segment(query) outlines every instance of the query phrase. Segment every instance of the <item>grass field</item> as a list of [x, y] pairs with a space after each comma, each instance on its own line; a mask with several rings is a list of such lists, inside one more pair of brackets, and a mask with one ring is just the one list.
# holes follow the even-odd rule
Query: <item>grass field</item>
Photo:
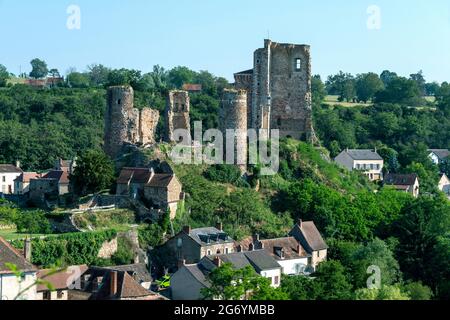
[[[371, 103], [365, 103], [367, 104], [362, 103], [344, 102], [339, 102], [338, 100], [339, 96], [337, 95], [327, 95], [325, 99], [324, 104], [332, 106], [336, 105], [345, 107], [349, 107], [364, 106], [368, 107], [374, 105]], [[424, 98], [427, 102], [434, 103], [436, 100], [434, 96], [428, 96]], [[422, 107], [425, 108], [427, 107]]]
[[5, 238], [3, 239], [10, 240], [25, 239], [27, 236], [32, 238], [36, 238], [41, 237], [46, 235], [38, 234], [20, 234], [14, 229], [8, 229], [6, 230], [0, 230], [0, 237]]
[[335, 95], [330, 95], [326, 96], [324, 103], [331, 106], [337, 105], [345, 107], [365, 106], [370, 106], [373, 104], [369, 103], [366, 104], [362, 103], [357, 103], [349, 102], [343, 101], [345, 102], [339, 102], [338, 100], [339, 96]]

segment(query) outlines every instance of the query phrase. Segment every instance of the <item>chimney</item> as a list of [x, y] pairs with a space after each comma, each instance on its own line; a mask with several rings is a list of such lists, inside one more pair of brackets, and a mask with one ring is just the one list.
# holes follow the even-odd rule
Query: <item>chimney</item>
[[118, 272], [116, 271], [111, 271], [110, 274], [110, 294], [112, 297], [117, 295], [118, 287]]
[[179, 259], [178, 262], [177, 266], [178, 268], [179, 269], [186, 265], [186, 260], [182, 259]]
[[221, 259], [219, 258], [221, 257], [216, 256], [214, 259], [213, 263], [218, 267], [220, 267], [222, 263]]
[[302, 223], [303, 223], [302, 219], [299, 219], [298, 221], [298, 225], [301, 229], [302, 227]]
[[302, 251], [302, 247], [299, 242], [297, 245], [297, 252], [299, 256], [301, 256], [303, 252]]
[[254, 242], [259, 242], [260, 240], [260, 235], [259, 234], [255, 234], [253, 237]]
[[15, 164], [15, 165], [18, 169], [19, 167], [20, 169], [21, 163], [18, 159]]
[[31, 262], [32, 258], [32, 248], [31, 239], [27, 237], [25, 240], [24, 247], [24, 256], [27, 261]]
[[190, 234], [191, 232], [191, 227], [189, 226], [184, 226], [183, 228], [183, 232], [187, 233], [185, 234]]
[[216, 225], [216, 227], [219, 231], [223, 231], [223, 223], [222, 222], [218, 222]]

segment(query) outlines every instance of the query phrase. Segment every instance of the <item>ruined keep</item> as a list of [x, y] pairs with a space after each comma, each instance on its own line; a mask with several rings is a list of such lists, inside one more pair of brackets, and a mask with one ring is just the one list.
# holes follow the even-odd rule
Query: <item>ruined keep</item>
[[179, 90], [174, 90], [169, 92], [166, 102], [165, 120], [166, 124], [166, 129], [165, 140], [168, 142], [177, 142], [174, 136], [174, 131], [178, 129], [186, 129], [190, 134], [190, 118], [189, 114], [190, 110], [190, 100], [188, 92]]
[[281, 137], [291, 137], [302, 140], [311, 140], [313, 134], [312, 119], [311, 67], [310, 47], [306, 45], [283, 44], [265, 40], [264, 48], [256, 50], [254, 54], [254, 69], [235, 74], [235, 88], [247, 90], [249, 96], [248, 107], [249, 128], [260, 129], [279, 129]]
[[122, 147], [126, 144], [130, 144], [143, 146], [155, 143], [155, 137], [156, 129], [159, 119], [159, 112], [153, 109], [147, 108], [140, 110], [134, 107], [134, 92], [131, 86], [115, 86], [108, 88], [107, 96], [107, 108], [105, 118], [104, 150], [111, 158], [116, 159], [120, 154]]
[[[226, 130], [231, 129], [237, 131], [234, 139], [234, 164], [237, 164], [242, 170], [246, 170], [248, 148], [247, 139], [247, 92], [244, 90], [225, 89], [223, 95], [221, 102], [221, 106], [219, 114], [220, 125], [220, 129], [226, 139]], [[224, 143], [224, 150], [226, 150], [225, 155], [230, 154], [226, 143]]]

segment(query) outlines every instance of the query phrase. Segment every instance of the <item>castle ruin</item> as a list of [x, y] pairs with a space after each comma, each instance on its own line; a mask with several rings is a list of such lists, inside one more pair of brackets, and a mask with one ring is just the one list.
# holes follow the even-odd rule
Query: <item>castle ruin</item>
[[156, 129], [159, 119], [159, 112], [153, 109], [147, 108], [140, 110], [134, 107], [134, 92], [131, 86], [114, 86], [107, 89], [107, 108], [105, 118], [105, 137], [104, 150], [111, 158], [115, 159], [119, 156], [123, 146], [127, 144], [139, 145], [143, 146], [155, 143], [155, 137]]
[[233, 159], [224, 159], [231, 161], [239, 166], [245, 172], [247, 161], [247, 154], [248, 150], [247, 137], [247, 92], [244, 90], [235, 90], [231, 89], [229, 90], [225, 89], [223, 95], [219, 116], [220, 129], [226, 139], [227, 135], [227, 130], [236, 130], [233, 141], [232, 139], [233, 145], [228, 146], [225, 142], [224, 147], [227, 151], [226, 154], [227, 156], [231, 154], [229, 148], [233, 149]]
[[296, 139], [310, 141], [313, 135], [312, 116], [311, 66], [310, 46], [306, 45], [283, 44], [265, 40], [264, 48], [256, 50], [254, 54], [254, 69], [234, 74], [236, 88], [246, 90], [248, 94], [247, 107], [248, 127], [256, 129], [279, 129], [281, 137], [291, 137]]
[[170, 143], [174, 142], [178, 142], [174, 135], [174, 131], [178, 129], [186, 129], [190, 134], [190, 118], [189, 114], [190, 110], [190, 102], [189, 93], [186, 91], [177, 90], [173, 90], [169, 92], [166, 102], [165, 120], [166, 124], [166, 129], [165, 140]]

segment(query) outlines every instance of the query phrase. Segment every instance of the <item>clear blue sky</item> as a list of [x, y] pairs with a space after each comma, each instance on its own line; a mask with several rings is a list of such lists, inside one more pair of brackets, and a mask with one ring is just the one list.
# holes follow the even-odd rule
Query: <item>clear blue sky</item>
[[[342, 70], [356, 74], [369, 71], [380, 72], [386, 68], [405, 76], [422, 69], [428, 81], [450, 81], [450, 0], [369, 0], [163, 0], [44, 0], [37, 1], [15, 0], [0, 0], [0, 64], [4, 64], [10, 71], [17, 74], [21, 65], [23, 71], [30, 72], [29, 61], [36, 56], [46, 60], [49, 66], [57, 68], [64, 73], [71, 66], [82, 72], [88, 64], [99, 63], [116, 68], [134, 68], [147, 72], [157, 63], [167, 68], [179, 65], [185, 65], [195, 70], [207, 70], [215, 74], [231, 79], [234, 72], [252, 67], [252, 54], [255, 49], [261, 47], [269, 32], [273, 41], [311, 44], [312, 49], [313, 73], [325, 76]], [[73, 3], [81, 8], [81, 30], [70, 30], [66, 29], [67, 7]], [[371, 5], [377, 5], [381, 10], [381, 30], [369, 30], [366, 25], [368, 17], [367, 8]]]

